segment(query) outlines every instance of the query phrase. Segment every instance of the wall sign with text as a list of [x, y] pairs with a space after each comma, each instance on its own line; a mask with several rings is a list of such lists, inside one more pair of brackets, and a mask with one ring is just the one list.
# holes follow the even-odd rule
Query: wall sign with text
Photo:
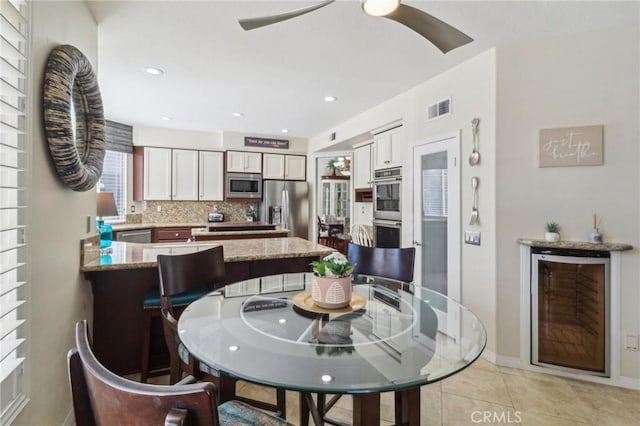
[[593, 126], [575, 127], [548, 129], [541, 129], [539, 132], [539, 167], [580, 166], [603, 165], [603, 125], [595, 125]]
[[262, 138], [252, 137], [244, 137], [244, 146], [261, 147], [270, 148], [289, 149], [289, 140], [279, 139]]

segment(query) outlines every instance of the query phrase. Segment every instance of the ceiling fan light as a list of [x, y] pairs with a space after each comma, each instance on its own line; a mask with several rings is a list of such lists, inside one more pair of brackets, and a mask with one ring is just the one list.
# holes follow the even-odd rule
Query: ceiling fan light
[[398, 0], [361, 0], [361, 6], [364, 12], [372, 16], [385, 16], [391, 13], [396, 10], [399, 5], [400, 1]]

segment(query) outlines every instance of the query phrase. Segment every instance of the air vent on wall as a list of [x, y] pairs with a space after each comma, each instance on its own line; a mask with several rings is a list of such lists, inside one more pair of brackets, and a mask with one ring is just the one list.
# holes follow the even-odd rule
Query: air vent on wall
[[433, 104], [427, 107], [428, 121], [438, 118], [445, 115], [449, 115], [451, 112], [451, 98], [448, 98]]

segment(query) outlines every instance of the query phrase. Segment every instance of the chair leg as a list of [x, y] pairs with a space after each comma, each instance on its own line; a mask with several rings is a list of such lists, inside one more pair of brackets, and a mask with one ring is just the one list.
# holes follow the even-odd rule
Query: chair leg
[[286, 391], [283, 389], [277, 389], [276, 392], [276, 400], [277, 410], [280, 414], [280, 418], [286, 419]]
[[151, 330], [152, 316], [151, 309], [144, 309], [143, 320], [143, 329], [142, 348], [140, 380], [142, 383], [146, 383], [149, 376], [150, 362], [150, 350]]

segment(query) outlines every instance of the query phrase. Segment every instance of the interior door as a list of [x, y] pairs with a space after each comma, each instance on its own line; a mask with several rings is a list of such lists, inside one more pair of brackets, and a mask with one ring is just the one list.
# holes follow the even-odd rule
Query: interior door
[[459, 134], [450, 137], [429, 142], [414, 147], [414, 179], [413, 184], [415, 197], [414, 208], [414, 243], [416, 250], [416, 259], [414, 280], [418, 284], [446, 295], [456, 300], [460, 300], [460, 173], [459, 163], [460, 151]]

